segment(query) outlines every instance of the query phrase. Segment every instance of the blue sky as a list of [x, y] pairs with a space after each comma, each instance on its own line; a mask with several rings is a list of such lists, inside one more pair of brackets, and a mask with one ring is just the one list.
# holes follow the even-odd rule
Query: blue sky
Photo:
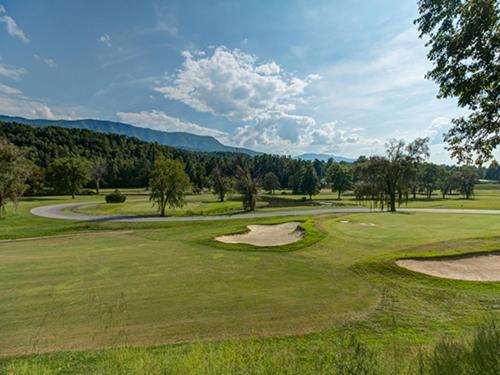
[[426, 59], [426, 50], [412, 22], [417, 15], [416, 0], [338, 1], [131, 1], [0, 0], [0, 113], [35, 118], [93, 118], [115, 120], [166, 131], [183, 131], [214, 136], [224, 143], [269, 152], [295, 155], [305, 152], [333, 153], [353, 157], [382, 152], [386, 139], [394, 137], [410, 140], [419, 136], [431, 136], [432, 161], [450, 162], [440, 136], [449, 126], [450, 119], [462, 113], [454, 100], [436, 100], [437, 86], [423, 77], [430, 66]]

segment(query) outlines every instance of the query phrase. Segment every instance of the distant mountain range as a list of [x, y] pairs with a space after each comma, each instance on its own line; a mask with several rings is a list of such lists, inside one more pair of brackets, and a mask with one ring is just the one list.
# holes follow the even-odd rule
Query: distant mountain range
[[312, 161], [316, 159], [323, 161], [328, 161], [332, 157], [335, 161], [339, 162], [343, 161], [348, 163], [352, 163], [356, 160], [355, 159], [338, 156], [330, 154], [305, 153], [304, 153], [295, 157], [296, 159], [300, 159], [308, 161]]
[[111, 133], [133, 137], [143, 141], [152, 142], [156, 142], [163, 145], [180, 148], [193, 151], [210, 152], [225, 152], [242, 153], [250, 155], [257, 155], [262, 153], [248, 149], [228, 146], [224, 145], [212, 136], [202, 136], [184, 132], [166, 132], [138, 127], [128, 124], [117, 122], [91, 119], [71, 120], [28, 119], [21, 117], [15, 117], [0, 115], [0, 121], [9, 122], [13, 122], [38, 127], [57, 126], [67, 128], [76, 128], [89, 130], [102, 133]]

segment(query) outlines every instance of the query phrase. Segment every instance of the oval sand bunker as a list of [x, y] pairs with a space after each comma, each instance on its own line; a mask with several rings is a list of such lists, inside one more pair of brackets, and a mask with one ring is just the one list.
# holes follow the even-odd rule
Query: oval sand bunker
[[500, 254], [482, 254], [478, 255], [458, 258], [442, 258], [434, 260], [422, 260], [410, 259], [398, 260], [395, 264], [409, 270], [443, 278], [473, 281], [500, 281]]
[[239, 243], [248, 244], [256, 246], [277, 246], [284, 245], [296, 242], [302, 239], [303, 231], [299, 226], [300, 222], [289, 222], [287, 223], [272, 225], [248, 225], [248, 232], [240, 234], [220, 236], [215, 238], [215, 240], [225, 243]]

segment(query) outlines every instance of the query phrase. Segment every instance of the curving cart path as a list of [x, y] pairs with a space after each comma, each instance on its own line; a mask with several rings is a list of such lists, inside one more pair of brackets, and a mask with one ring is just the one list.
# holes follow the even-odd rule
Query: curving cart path
[[[334, 213], [359, 213], [380, 212], [380, 209], [358, 208], [336, 208], [297, 210], [266, 212], [262, 212], [244, 213], [229, 215], [199, 216], [183, 217], [154, 217], [132, 216], [94, 216], [76, 213], [77, 212], [63, 212], [64, 209], [71, 208], [75, 208], [86, 205], [95, 205], [95, 202], [78, 203], [70, 203], [50, 205], [37, 207], [32, 209], [31, 213], [37, 216], [54, 219], [86, 221], [139, 222], [180, 222], [199, 221], [222, 220], [233, 220], [237, 219], [291, 216], [316, 215]], [[460, 209], [443, 209], [421, 208], [401, 208], [397, 211], [404, 212], [420, 212], [446, 214], [479, 214], [500, 215], [500, 210]]]

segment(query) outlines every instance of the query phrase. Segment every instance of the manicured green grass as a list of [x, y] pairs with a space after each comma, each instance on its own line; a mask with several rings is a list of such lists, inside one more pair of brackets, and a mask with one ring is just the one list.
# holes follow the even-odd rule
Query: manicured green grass
[[[405, 214], [375, 213], [305, 217], [186, 223], [86, 223], [38, 218], [27, 214], [33, 206], [67, 201], [65, 197], [21, 202], [18, 214], [10, 214], [0, 222], [0, 238], [20, 238], [51, 235], [42, 239], [0, 242], [0, 356], [9, 356], [0, 362], [0, 373], [260, 373], [326, 373], [340, 364], [361, 361], [370, 368], [401, 374], [415, 361], [422, 346], [424, 351], [441, 336], [461, 337], [486, 318], [496, 320], [500, 318], [499, 300], [500, 284], [446, 280], [418, 274], [397, 267], [393, 260], [403, 257], [448, 255], [500, 250], [500, 219], [493, 215]], [[249, 224], [271, 224], [288, 220], [304, 221], [311, 240], [279, 248], [256, 248], [227, 249], [211, 240], [216, 236], [241, 231]], [[344, 343], [352, 335], [358, 337], [377, 357], [377, 362], [359, 346]], [[27, 357], [11, 356], [51, 351], [55, 354], [32, 354]], [[84, 197], [91, 201], [103, 198]]]
[[[476, 186], [475, 195], [470, 199], [466, 199], [460, 195], [448, 196], [443, 200], [438, 191], [434, 193], [431, 199], [427, 199], [427, 197], [422, 195], [418, 195], [416, 200], [411, 199], [407, 202], [402, 202], [401, 207], [420, 208], [436, 208], [459, 209], [500, 209], [500, 188], [496, 188], [494, 184], [482, 185], [480, 184]], [[352, 192], [348, 192], [341, 197], [343, 198], [338, 201], [337, 194], [326, 189], [322, 189], [319, 195], [313, 196], [314, 201], [319, 202], [330, 203], [336, 205], [340, 205], [353, 206], [357, 205], [366, 206], [371, 204], [369, 203], [356, 201], [353, 197]], [[293, 195], [289, 194], [283, 195], [278, 194], [273, 196], [276, 199], [291, 200], [302, 201], [303, 195]], [[304, 205], [304, 208], [310, 209], [313, 208], [324, 208], [324, 206], [318, 206]]]
[[[219, 215], [233, 213], [243, 212], [242, 202], [235, 196], [223, 202], [219, 202], [212, 194], [201, 194], [197, 195], [186, 195], [186, 206], [181, 208], [171, 209], [166, 208], [166, 216], [188, 216]], [[158, 210], [147, 197], [139, 201], [135, 198], [131, 196], [128, 202], [115, 204], [99, 204], [80, 207], [73, 211], [90, 215], [128, 215], [151, 216], [158, 216]], [[261, 202], [258, 206], [265, 206], [266, 202]]]

